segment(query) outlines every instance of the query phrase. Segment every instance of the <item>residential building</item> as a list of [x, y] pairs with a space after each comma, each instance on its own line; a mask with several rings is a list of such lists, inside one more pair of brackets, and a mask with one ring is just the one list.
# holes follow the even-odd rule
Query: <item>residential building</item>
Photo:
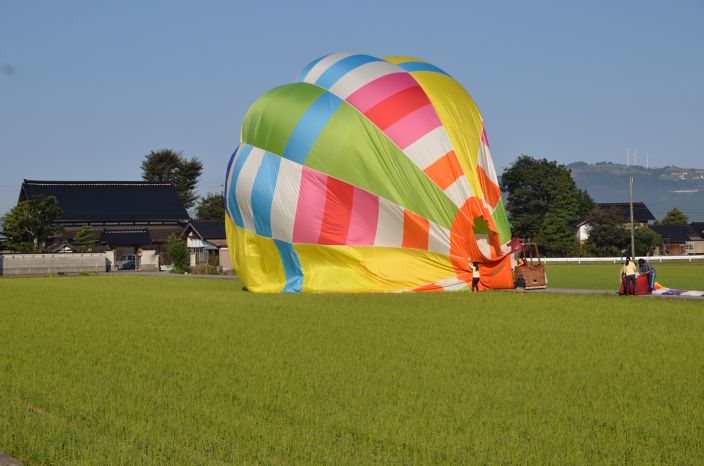
[[140, 250], [149, 249], [151, 254], [159, 254], [171, 234], [180, 235], [190, 218], [173, 185], [169, 183], [158, 183], [135, 181], [66, 181], [24, 180], [20, 190], [18, 202], [40, 196], [55, 196], [64, 213], [57, 221], [64, 229], [62, 234], [49, 245], [50, 249], [69, 252], [73, 249], [71, 241], [76, 233], [85, 226], [92, 226], [96, 231], [96, 240], [95, 251], [115, 250], [115, 257], [131, 254], [137, 254]]
[[689, 255], [704, 254], [704, 223], [698, 222], [690, 224], [678, 224], [656, 225], [651, 226], [651, 229], [659, 234], [662, 238], [662, 243], [659, 253], [662, 255]]
[[[655, 221], [655, 217], [646, 205], [642, 202], [633, 202], [633, 209], [634, 226], [637, 228], [650, 228], [651, 222]], [[598, 203], [597, 208], [605, 210], [615, 209], [623, 220], [624, 228], [630, 228], [630, 203]], [[576, 225], [577, 229], [576, 233], [576, 237], [580, 245], [584, 244], [589, 237], [589, 232], [591, 231], [591, 227], [585, 219]]]
[[191, 261], [192, 265], [208, 263], [212, 265], [218, 265], [225, 271], [233, 269], [226, 238], [225, 225], [224, 220], [191, 220], [181, 235], [186, 238], [188, 249], [191, 256]]
[[[634, 226], [644, 228], [648, 228], [651, 222], [655, 222], [655, 217], [646, 205], [642, 202], [633, 202], [633, 210]], [[630, 227], [630, 203], [626, 202], [620, 203], [597, 203], [598, 208], [605, 210], [614, 209], [617, 211], [624, 220], [624, 226]]]

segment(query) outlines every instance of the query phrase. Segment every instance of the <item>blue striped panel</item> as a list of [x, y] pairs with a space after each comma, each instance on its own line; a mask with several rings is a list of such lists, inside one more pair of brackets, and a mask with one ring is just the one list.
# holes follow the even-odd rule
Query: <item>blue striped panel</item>
[[290, 136], [283, 153], [283, 157], [296, 162], [303, 165], [307, 157], [314, 144], [327, 123], [342, 102], [340, 98], [330, 93], [326, 92], [313, 102], [300, 119]]
[[[226, 173], [226, 177], [224, 185], [224, 192], [227, 193], [229, 185], [228, 186], [229, 180], [231, 167], [234, 160], [236, 156], [240, 146], [238, 146], [233, 153], [228, 162]], [[224, 207], [227, 213], [232, 217], [232, 212], [230, 212], [227, 201], [227, 196], [224, 196]]]
[[240, 147], [239, 155], [236, 159], [231, 179], [229, 181], [229, 185], [227, 191], [226, 201], [233, 220], [237, 226], [242, 227], [244, 226], [242, 217], [236, 198], [236, 187], [239, 175], [245, 162], [249, 155], [252, 149], [252, 145], [242, 144]]
[[436, 72], [447, 75], [449, 74], [432, 64], [423, 62], [404, 62], [397, 65], [402, 68], [407, 72], [424, 71], [431, 71]]
[[264, 155], [255, 179], [251, 195], [251, 204], [253, 212], [255, 228], [256, 233], [269, 238], [272, 237], [271, 220], [271, 208], [281, 160], [281, 157], [267, 152]]
[[296, 251], [292, 244], [281, 240], [273, 240], [276, 245], [279, 252], [282, 263], [284, 267], [286, 278], [286, 283], [283, 292], [301, 292], [302, 290], [303, 274], [300, 262]]
[[316, 59], [308, 64], [299, 75], [298, 77], [298, 81], [304, 81], [305, 77], [316, 64], [329, 55], [325, 55]]
[[378, 58], [366, 55], [352, 55], [337, 62], [325, 71], [318, 79], [315, 84], [326, 89], [330, 89], [341, 77], [358, 67], [368, 63], [381, 60]]

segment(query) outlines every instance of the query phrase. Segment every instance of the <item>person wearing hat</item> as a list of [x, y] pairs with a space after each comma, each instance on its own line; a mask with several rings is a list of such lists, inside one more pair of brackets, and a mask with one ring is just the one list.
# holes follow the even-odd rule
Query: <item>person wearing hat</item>
[[648, 274], [648, 292], [651, 294], [654, 288], [656, 272], [653, 266], [645, 259], [642, 258], [638, 260], [640, 272], [642, 275]]

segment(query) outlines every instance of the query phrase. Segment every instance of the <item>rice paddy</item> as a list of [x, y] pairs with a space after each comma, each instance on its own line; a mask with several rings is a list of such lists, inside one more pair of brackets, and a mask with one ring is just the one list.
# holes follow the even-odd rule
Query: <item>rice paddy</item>
[[[384, 295], [259, 295], [243, 292], [238, 281], [109, 275], [103, 276], [0, 279], [0, 449], [26, 464], [314, 464], [623, 463], [696, 464], [704, 459], [704, 305], [694, 301], [498, 292]], [[571, 283], [565, 278], [550, 277], [558, 283]]]
[[[622, 263], [593, 263], [573, 264], [547, 264], [546, 268], [550, 287], [561, 288], [604, 290], [618, 290], [620, 283], [620, 270]], [[688, 262], [653, 262], [652, 264], [656, 270], [656, 281], [669, 288], [689, 290], [704, 290], [704, 260]]]

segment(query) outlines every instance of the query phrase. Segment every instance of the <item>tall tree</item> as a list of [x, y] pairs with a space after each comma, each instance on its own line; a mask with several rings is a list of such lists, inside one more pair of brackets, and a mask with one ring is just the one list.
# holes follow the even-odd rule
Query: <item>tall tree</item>
[[199, 200], [198, 206], [196, 208], [196, 218], [202, 220], [224, 220], [225, 216], [224, 198], [224, 194], [210, 193]]
[[79, 230], [73, 237], [72, 242], [79, 252], [92, 252], [95, 246], [96, 240], [96, 233], [94, 228], [90, 225], [86, 225]]
[[674, 208], [670, 209], [659, 223], [662, 224], [688, 224], [689, 220], [686, 214], [676, 207], [672, 207]]
[[60, 233], [64, 229], [55, 222], [64, 213], [54, 196], [41, 196], [20, 202], [8, 213], [3, 218], [3, 234], [8, 238], [6, 244], [7, 248], [23, 252], [41, 252], [45, 247], [48, 239]]
[[573, 213], [579, 209], [579, 200], [576, 196], [562, 195], [558, 194], [554, 202], [550, 207], [544, 218], [540, 229], [536, 235], [535, 239], [542, 249], [545, 255], [554, 257], [559, 256], [567, 257], [576, 255], [579, 251], [576, 235], [576, 229], [574, 223], [576, 220]]
[[590, 226], [589, 237], [585, 245], [585, 254], [592, 256], [599, 256], [604, 257], [621, 256], [624, 249], [628, 249], [630, 238], [628, 231], [624, 226], [624, 220], [619, 211], [613, 207], [609, 209], [602, 209], [597, 207], [587, 214], [586, 220]]
[[145, 181], [156, 182], [168, 182], [173, 184], [177, 191], [181, 200], [186, 208], [192, 208], [198, 196], [195, 189], [202, 171], [202, 163], [196, 156], [189, 160], [184, 157], [182, 152], [178, 152], [168, 149], [162, 149], [158, 151], [152, 151], [147, 155], [141, 165], [142, 171], [142, 176]]
[[507, 193], [507, 209], [513, 233], [518, 236], [536, 239], [544, 252], [550, 255], [572, 255], [576, 250], [575, 224], [594, 206], [594, 202], [586, 191], [578, 189], [568, 169], [554, 161], [539, 160], [523, 154], [502, 173], [502, 190]]

